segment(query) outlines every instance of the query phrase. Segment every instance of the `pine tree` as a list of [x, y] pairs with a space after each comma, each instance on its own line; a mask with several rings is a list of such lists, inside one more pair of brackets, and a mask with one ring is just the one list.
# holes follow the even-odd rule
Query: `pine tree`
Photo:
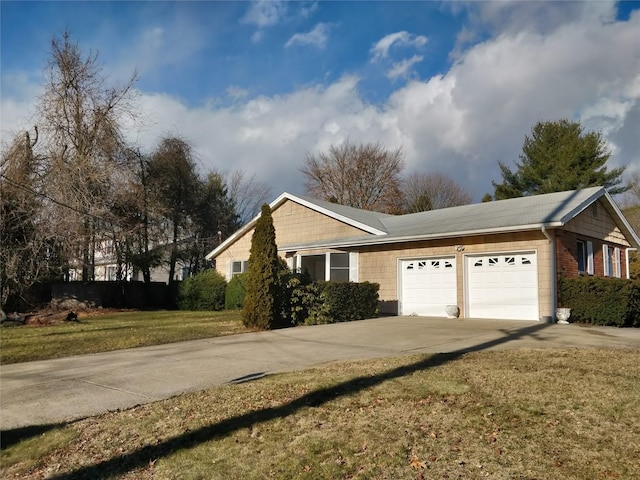
[[608, 170], [606, 164], [611, 154], [606, 147], [606, 143], [599, 132], [584, 132], [579, 122], [572, 122], [564, 119], [559, 121], [545, 122], [538, 122], [532, 129], [531, 137], [526, 136], [519, 162], [515, 162], [517, 169], [514, 173], [503, 163], [499, 162], [503, 180], [500, 184], [492, 182], [495, 189], [494, 198], [498, 200], [502, 199], [580, 189], [595, 186], [603, 186], [613, 194], [624, 192], [628, 187], [621, 186], [624, 167]]
[[251, 243], [247, 281], [247, 289], [242, 313], [245, 326], [263, 329], [271, 329], [276, 327], [280, 322], [282, 290], [279, 279], [282, 267], [278, 255], [273, 221], [269, 205], [263, 204], [261, 214], [256, 223]]

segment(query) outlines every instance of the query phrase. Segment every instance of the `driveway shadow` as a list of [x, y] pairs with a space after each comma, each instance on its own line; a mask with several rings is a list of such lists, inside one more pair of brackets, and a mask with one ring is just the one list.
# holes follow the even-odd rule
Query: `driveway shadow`
[[306, 407], [318, 407], [339, 397], [365, 390], [389, 380], [396, 379], [420, 371], [439, 366], [456, 359], [469, 352], [480, 351], [516, 340], [523, 337], [532, 337], [538, 340], [544, 340], [538, 334], [551, 324], [542, 323], [515, 330], [503, 331], [503, 337], [449, 353], [435, 354], [412, 364], [392, 369], [376, 375], [359, 377], [334, 386], [319, 389], [301, 396], [286, 404], [267, 408], [230, 418], [214, 424], [170, 438], [158, 444], [145, 446], [134, 451], [93, 465], [79, 468], [71, 472], [50, 477], [54, 479], [107, 478], [122, 475], [134, 469], [143, 467], [158, 459], [184, 449], [188, 449], [209, 441], [226, 436], [233, 432], [275, 419], [287, 417]]

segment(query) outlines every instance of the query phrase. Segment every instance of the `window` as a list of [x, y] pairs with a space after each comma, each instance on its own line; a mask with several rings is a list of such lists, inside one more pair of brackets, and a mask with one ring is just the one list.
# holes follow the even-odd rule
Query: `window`
[[330, 280], [335, 281], [340, 281], [349, 282], [349, 253], [330, 253]]
[[233, 261], [232, 264], [231, 277], [235, 276], [245, 272], [248, 270], [248, 261]]
[[593, 243], [590, 241], [585, 242], [578, 239], [577, 244], [577, 256], [578, 272], [583, 274], [585, 273], [590, 275], [594, 275], [593, 247]]
[[[327, 280], [338, 281], [358, 281], [357, 262], [357, 253], [348, 253], [337, 252], [315, 255], [301, 255], [297, 263], [300, 267], [300, 271], [309, 275], [312, 280], [321, 281]], [[407, 271], [419, 268], [424, 268], [424, 265], [419, 265], [418, 262], [412, 262], [406, 266]]]
[[577, 241], [577, 268], [579, 273], [586, 273], [587, 261], [587, 257], [586, 246], [585, 242], [581, 241]]
[[607, 245], [603, 245], [603, 252], [604, 274], [605, 276], [621, 278], [621, 267], [620, 250], [618, 247], [614, 247]]

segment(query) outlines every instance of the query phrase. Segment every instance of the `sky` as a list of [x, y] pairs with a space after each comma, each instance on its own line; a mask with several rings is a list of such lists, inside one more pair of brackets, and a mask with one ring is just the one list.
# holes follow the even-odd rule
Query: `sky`
[[321, 152], [348, 139], [355, 143], [378, 142], [391, 151], [401, 147], [405, 155], [405, 173], [439, 173], [449, 176], [479, 201], [485, 193], [493, 193], [492, 180], [501, 181], [498, 160], [513, 168], [534, 123], [564, 118], [581, 122], [583, 128], [601, 132], [612, 154], [607, 167], [627, 166], [627, 175], [640, 171], [640, 2], [436, 1], [300, 1], [60, 2], [0, 1], [0, 132], [5, 143], [18, 131], [34, 125], [34, 104], [41, 91], [52, 39], [67, 30], [85, 52], [96, 51], [108, 85], [122, 85], [136, 72], [136, 117], [124, 121], [128, 141], [148, 153], [167, 135], [178, 135], [192, 143], [200, 170], [226, 172], [240, 170], [269, 186], [274, 200], [280, 193], [305, 194], [304, 177], [300, 171], [307, 155]]

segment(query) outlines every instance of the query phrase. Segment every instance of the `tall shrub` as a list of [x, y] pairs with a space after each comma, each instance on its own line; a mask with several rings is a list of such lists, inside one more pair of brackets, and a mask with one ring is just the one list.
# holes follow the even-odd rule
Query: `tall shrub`
[[211, 269], [199, 273], [181, 282], [178, 291], [178, 307], [182, 310], [223, 310], [225, 303], [225, 293], [226, 281], [224, 277], [215, 270]]
[[228, 282], [225, 292], [225, 309], [238, 309], [243, 308], [246, 289], [247, 273], [242, 273], [235, 276]]
[[262, 329], [271, 329], [280, 325], [281, 319], [282, 288], [280, 282], [280, 274], [282, 266], [278, 256], [275, 238], [275, 230], [269, 205], [264, 204], [259, 218], [256, 223], [251, 243], [245, 298], [242, 313], [244, 326]]

